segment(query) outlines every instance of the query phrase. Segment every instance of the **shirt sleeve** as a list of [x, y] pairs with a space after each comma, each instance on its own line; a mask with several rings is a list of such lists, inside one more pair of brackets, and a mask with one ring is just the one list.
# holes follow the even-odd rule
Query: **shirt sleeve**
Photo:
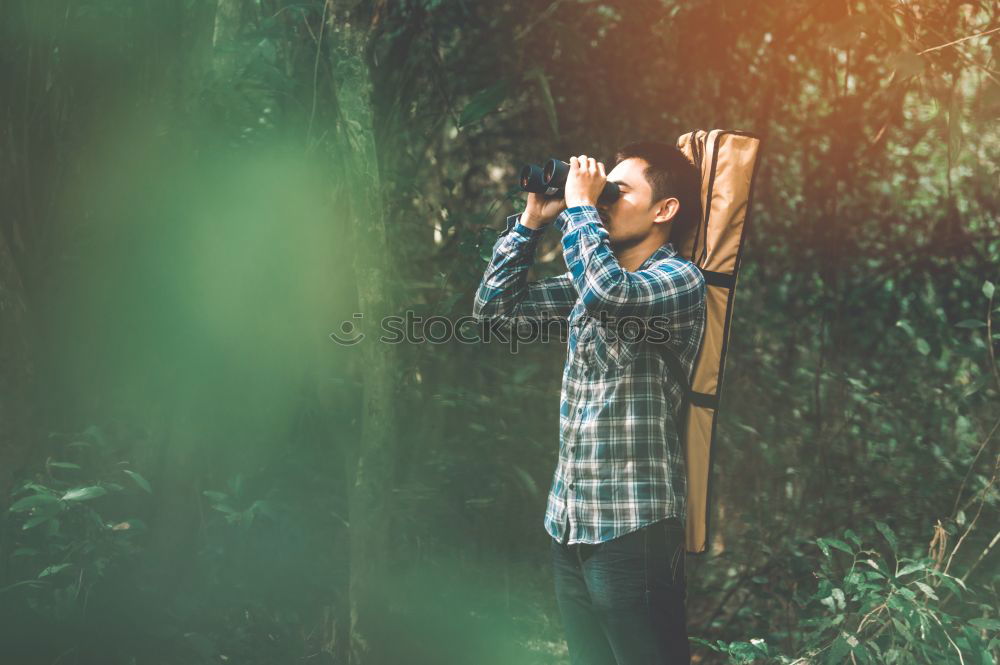
[[475, 295], [473, 316], [480, 320], [487, 318], [520, 319], [566, 319], [578, 299], [578, 294], [572, 283], [569, 273], [530, 282], [526, 279], [528, 270], [534, 261], [534, 255], [538, 241], [544, 233], [544, 229], [532, 229], [519, 223], [520, 214], [507, 217], [507, 227], [499, 236], [493, 248], [492, 256]]
[[572, 282], [588, 313], [595, 315], [602, 313], [618, 317], [666, 317], [672, 320], [684, 319], [703, 305], [705, 297], [705, 284], [703, 276], [696, 266], [686, 261], [661, 261], [647, 269], [631, 272], [622, 268], [610, 247], [608, 232], [601, 221], [596, 208], [592, 206], [576, 206], [564, 210], [554, 223], [562, 233], [563, 252]]

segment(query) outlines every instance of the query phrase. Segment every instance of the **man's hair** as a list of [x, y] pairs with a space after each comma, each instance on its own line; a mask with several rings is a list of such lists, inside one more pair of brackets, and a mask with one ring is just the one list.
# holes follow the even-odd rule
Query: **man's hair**
[[680, 204], [678, 212], [672, 222], [671, 239], [677, 240], [687, 235], [698, 223], [702, 216], [701, 195], [701, 180], [700, 173], [691, 161], [674, 145], [655, 141], [640, 141], [627, 144], [618, 150], [616, 156], [616, 164], [630, 158], [641, 158], [648, 164], [644, 174], [652, 189], [652, 204], [669, 197], [677, 198]]

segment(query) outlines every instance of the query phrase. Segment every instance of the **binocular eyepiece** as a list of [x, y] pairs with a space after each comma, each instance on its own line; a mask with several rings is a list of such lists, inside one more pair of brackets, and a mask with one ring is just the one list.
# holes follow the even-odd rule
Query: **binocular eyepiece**
[[[520, 173], [520, 187], [522, 191], [541, 194], [550, 198], [562, 198], [570, 167], [568, 163], [553, 158], [548, 160], [543, 167], [532, 164], [523, 166]], [[598, 199], [598, 203], [609, 205], [615, 202], [620, 196], [620, 191], [616, 183], [607, 181]]]

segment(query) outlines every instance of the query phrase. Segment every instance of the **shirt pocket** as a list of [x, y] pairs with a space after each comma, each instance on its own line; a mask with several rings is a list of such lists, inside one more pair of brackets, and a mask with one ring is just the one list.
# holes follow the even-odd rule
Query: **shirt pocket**
[[609, 325], [602, 325], [595, 322], [593, 335], [594, 357], [598, 365], [602, 371], [613, 371], [625, 368], [631, 363], [637, 352], [640, 341], [629, 336], [627, 332], [621, 332]]

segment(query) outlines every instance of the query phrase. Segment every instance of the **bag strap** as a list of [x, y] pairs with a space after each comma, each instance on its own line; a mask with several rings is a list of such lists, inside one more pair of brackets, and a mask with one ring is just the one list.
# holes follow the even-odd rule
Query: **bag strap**
[[681, 387], [683, 397], [696, 406], [707, 408], [716, 409], [718, 405], [718, 396], [694, 391], [691, 389], [689, 381], [678, 356], [664, 343], [654, 345], [660, 354], [671, 375]]
[[[679, 359], [672, 351], [668, 349], [665, 343], [651, 344], [660, 354], [670, 374], [681, 387], [682, 393], [680, 406], [677, 412], [678, 416], [677, 428], [679, 437], [682, 442], [686, 436], [687, 416], [687, 407], [693, 402], [692, 398], [693, 394], [686, 376]], [[685, 455], [686, 451], [682, 445]]]
[[[682, 391], [682, 399], [686, 399], [695, 406], [717, 410], [719, 402], [718, 395], [692, 391], [687, 375], [677, 355], [669, 349], [666, 343], [651, 344], [661, 356], [670, 374], [681, 387]], [[707, 285], [718, 286], [732, 289], [735, 285], [735, 279], [734, 275], [705, 270], [695, 265], [702, 274]], [[642, 332], [645, 333], [644, 322]]]
[[[679, 358], [669, 349], [665, 343], [653, 344], [660, 354], [673, 378], [681, 386], [683, 397], [689, 400], [691, 404], [705, 408], [717, 409], [719, 402], [718, 395], [696, 392], [691, 389], [690, 384]], [[732, 289], [735, 285], [735, 279], [733, 275], [706, 270], [696, 265], [695, 267], [701, 272], [707, 285]]]

